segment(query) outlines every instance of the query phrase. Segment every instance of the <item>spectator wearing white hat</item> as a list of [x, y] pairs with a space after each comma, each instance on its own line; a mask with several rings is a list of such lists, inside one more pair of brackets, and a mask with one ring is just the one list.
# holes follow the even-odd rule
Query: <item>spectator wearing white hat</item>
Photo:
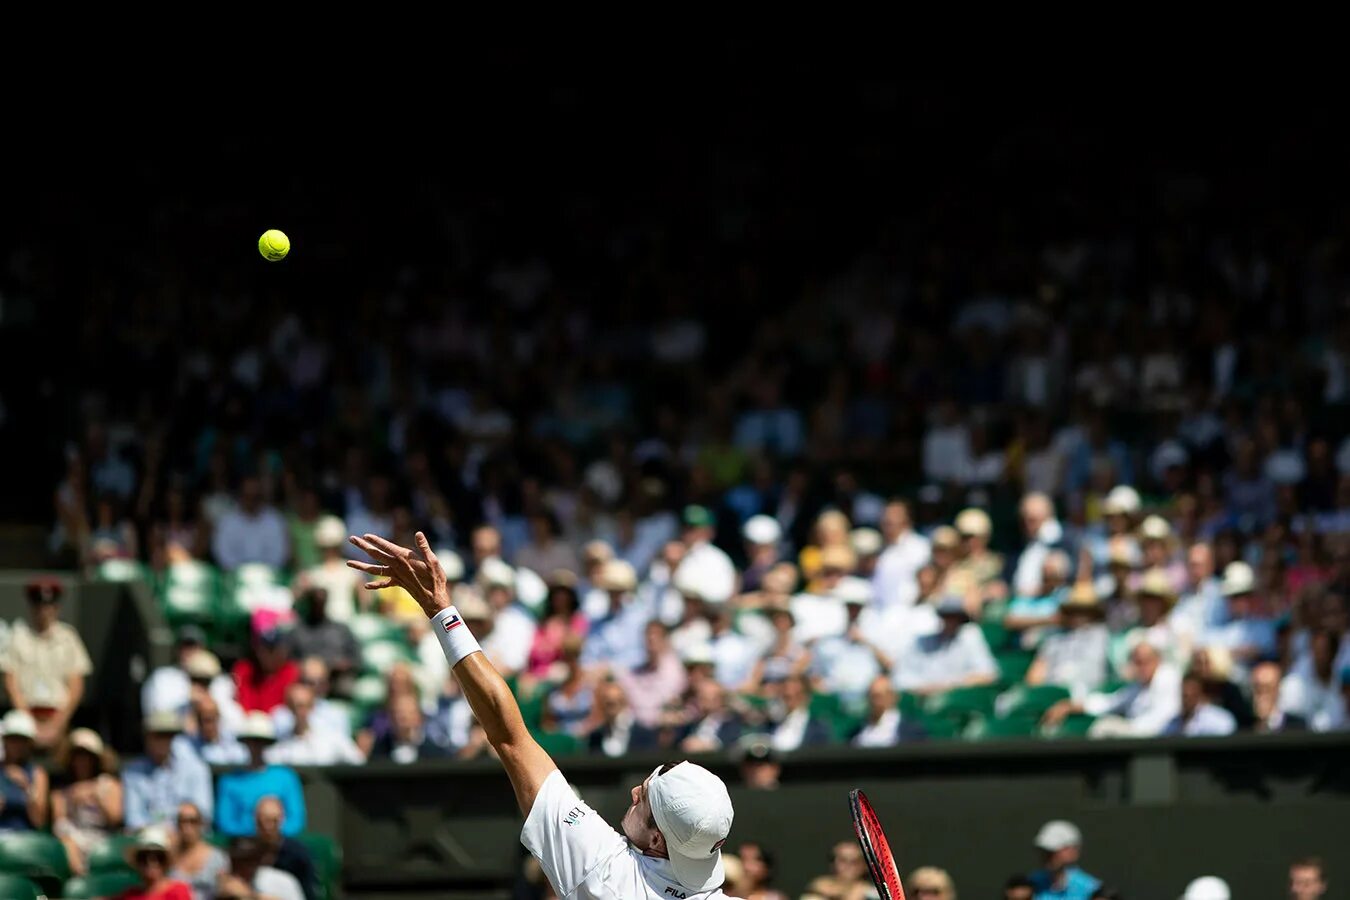
[[955, 517], [954, 526], [961, 542], [957, 569], [968, 574], [973, 582], [978, 585], [984, 599], [1000, 599], [1007, 594], [1007, 587], [1002, 580], [1004, 561], [1001, 555], [990, 550], [989, 546], [992, 536], [992, 522], [988, 514], [982, 509], [972, 507], [963, 510]]
[[877, 643], [882, 636], [872, 629], [873, 638], [869, 639], [869, 629], [865, 627], [862, 620], [872, 598], [871, 585], [862, 579], [848, 578], [835, 589], [834, 598], [845, 608], [846, 622], [843, 634], [823, 637], [814, 645], [811, 662], [811, 671], [819, 690], [839, 696], [851, 702], [860, 703], [875, 678], [880, 675], [888, 675], [892, 668], [892, 659]]
[[1103, 622], [1104, 610], [1090, 582], [1077, 582], [1061, 600], [1059, 610], [1061, 629], [1047, 636], [1041, 643], [1037, 655], [1026, 675], [1026, 682], [1031, 685], [1051, 684], [1066, 687], [1074, 698], [1082, 699], [1102, 685], [1106, 679], [1109, 635]]
[[914, 530], [909, 504], [899, 499], [891, 499], [884, 507], [879, 525], [885, 547], [877, 561], [873, 584], [876, 604], [883, 610], [893, 605], [910, 606], [918, 599], [917, 572], [929, 561], [931, 550], [928, 539]]
[[267, 752], [276, 742], [275, 726], [267, 714], [255, 711], [248, 714], [237, 736], [249, 752], [249, 761], [246, 769], [222, 774], [217, 783], [217, 831], [227, 835], [252, 835], [255, 829], [254, 811], [259, 800], [269, 795], [279, 797], [285, 809], [285, 834], [293, 835], [303, 831], [307, 820], [305, 801], [297, 773], [287, 766], [267, 762]]
[[319, 519], [314, 530], [314, 542], [320, 554], [320, 562], [300, 573], [305, 583], [326, 591], [325, 613], [327, 618], [335, 622], [347, 623], [367, 602], [360, 586], [364, 579], [358, 572], [346, 566], [343, 550], [347, 545], [348, 530], [343, 520], [335, 516], [325, 515]]
[[849, 533], [849, 544], [857, 559], [856, 575], [870, 580], [874, 576], [880, 556], [884, 549], [884, 542], [880, 532], [873, 528], [864, 526], [855, 528]]
[[130, 829], [139, 829], [149, 825], [172, 823], [180, 803], [192, 802], [210, 819], [213, 808], [211, 774], [204, 762], [185, 744], [180, 752], [174, 741], [184, 730], [183, 716], [173, 712], [157, 712], [147, 717], [144, 724], [146, 754], [127, 763], [123, 770], [125, 824]]
[[11, 831], [27, 831], [41, 828], [47, 824], [49, 783], [46, 770], [32, 761], [37, 728], [32, 716], [24, 710], [14, 709], [5, 714], [0, 723], [0, 738], [3, 742], [3, 766], [0, 770], [0, 833]]
[[132, 843], [124, 849], [124, 857], [128, 866], [135, 870], [140, 879], [140, 884], [117, 895], [116, 900], [140, 900], [145, 897], [160, 900], [191, 900], [192, 894], [188, 884], [170, 877], [169, 872], [174, 864], [172, 830], [162, 825], [155, 825], [141, 829]]
[[[493, 621], [492, 632], [483, 640], [483, 649], [505, 678], [525, 670], [537, 627], [535, 616], [518, 601], [516, 595], [516, 571], [499, 559], [488, 559], [480, 568], [475, 580], [492, 611]], [[569, 568], [568, 572], [575, 586], [575, 576]]]
[[1030, 873], [1029, 878], [1034, 887], [1036, 900], [1091, 900], [1093, 894], [1101, 885], [1101, 880], [1089, 874], [1078, 865], [1082, 844], [1081, 832], [1073, 823], [1062, 820], [1053, 820], [1043, 825], [1036, 835], [1034, 844], [1041, 854], [1041, 867]]
[[592, 622], [582, 651], [581, 664], [588, 670], [612, 669], [619, 671], [628, 671], [642, 664], [645, 658], [643, 651], [643, 632], [647, 622], [652, 618], [650, 604], [638, 601], [634, 594], [638, 582], [633, 567], [625, 561], [616, 559], [604, 564], [596, 584], [607, 595], [608, 607], [604, 615]]
[[1142, 521], [1138, 532], [1144, 567], [1148, 569], [1158, 569], [1164, 572], [1172, 583], [1173, 589], [1179, 593], [1186, 585], [1188, 575], [1186, 567], [1177, 557], [1178, 542], [1169, 521], [1160, 516], [1151, 514]]
[[978, 627], [970, 623], [969, 614], [961, 597], [947, 597], [939, 602], [936, 609], [941, 624], [937, 632], [916, 637], [905, 650], [897, 655], [893, 671], [895, 685], [900, 690], [923, 694], [939, 693], [955, 687], [991, 684], [997, 680], [999, 670], [986, 641]]
[[1166, 662], [1182, 662], [1189, 654], [1189, 645], [1180, 640], [1171, 620], [1171, 613], [1178, 601], [1170, 580], [1160, 570], [1149, 570], [1143, 574], [1131, 602], [1131, 624], [1118, 632], [1119, 639], [1112, 642], [1110, 663], [1117, 671], [1121, 668], [1130, 649], [1145, 641], [1158, 650]]
[[[188, 669], [195, 665], [199, 680], [205, 679], [207, 691], [218, 698], [232, 698], [234, 691], [232, 680], [221, 672], [218, 659], [205, 648], [205, 633], [196, 625], [188, 625], [178, 630], [174, 660], [171, 664], [154, 669], [142, 685], [141, 696], [142, 712], [147, 715], [156, 712], [170, 711], [182, 714], [187, 712], [192, 700], [194, 678]], [[215, 661], [214, 671], [209, 665], [208, 659]]]
[[1206, 694], [1204, 682], [1200, 675], [1194, 671], [1189, 671], [1183, 678], [1180, 691], [1180, 712], [1162, 729], [1162, 734], [1172, 736], [1202, 737], [1207, 736], [1222, 736], [1234, 733], [1237, 727], [1236, 721], [1232, 714], [1225, 709], [1210, 702]]
[[1221, 590], [1227, 601], [1228, 621], [1221, 625], [1211, 627], [1201, 634], [1200, 641], [1202, 646], [1223, 648], [1231, 653], [1235, 661], [1244, 666], [1261, 657], [1273, 654], [1276, 649], [1276, 630], [1274, 622], [1259, 615], [1255, 593], [1255, 574], [1248, 564], [1240, 560], [1228, 564], [1224, 571]]
[[117, 757], [106, 747], [98, 734], [87, 728], [74, 729], [56, 753], [57, 769], [64, 774], [65, 785], [51, 793], [53, 833], [63, 843], [73, 873], [86, 873], [88, 856], [103, 846], [121, 827], [123, 816], [123, 787], [117, 772]]
[[1204, 876], [1191, 881], [1186, 888], [1180, 900], [1231, 900], [1231, 893], [1229, 887], [1225, 881], [1215, 876]]
[[743, 525], [741, 531], [745, 549], [747, 564], [741, 575], [741, 592], [749, 592], [759, 590], [762, 584], [763, 576], [779, 561], [782, 530], [777, 520], [769, 516], [761, 514], [749, 517]]
[[1033, 492], [1023, 497], [1019, 509], [1023, 530], [1028, 542], [1018, 557], [1011, 587], [1015, 595], [1038, 596], [1045, 556], [1062, 545], [1065, 531], [1055, 515], [1054, 504], [1046, 494]]

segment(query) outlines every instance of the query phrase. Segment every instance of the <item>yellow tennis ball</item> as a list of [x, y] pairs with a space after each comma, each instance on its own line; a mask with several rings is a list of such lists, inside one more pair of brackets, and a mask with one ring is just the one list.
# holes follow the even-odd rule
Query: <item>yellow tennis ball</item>
[[285, 233], [276, 229], [269, 229], [262, 234], [258, 242], [258, 248], [261, 255], [268, 261], [279, 261], [286, 257], [290, 249], [290, 241]]

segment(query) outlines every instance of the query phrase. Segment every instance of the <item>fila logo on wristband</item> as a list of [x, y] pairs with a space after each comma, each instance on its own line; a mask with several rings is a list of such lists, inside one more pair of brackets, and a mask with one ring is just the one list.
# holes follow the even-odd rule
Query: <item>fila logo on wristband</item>
[[448, 633], [453, 629], [463, 624], [462, 620], [458, 614], [452, 614], [443, 620], [443, 625], [444, 631]]

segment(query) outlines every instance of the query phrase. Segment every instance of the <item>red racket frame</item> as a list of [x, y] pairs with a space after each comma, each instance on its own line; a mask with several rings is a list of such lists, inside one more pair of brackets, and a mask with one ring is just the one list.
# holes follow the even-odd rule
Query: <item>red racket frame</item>
[[863, 792], [857, 788], [849, 793], [850, 811], [856, 835], [873, 881], [882, 900], [905, 900], [905, 895], [898, 868], [881, 824], [872, 806]]

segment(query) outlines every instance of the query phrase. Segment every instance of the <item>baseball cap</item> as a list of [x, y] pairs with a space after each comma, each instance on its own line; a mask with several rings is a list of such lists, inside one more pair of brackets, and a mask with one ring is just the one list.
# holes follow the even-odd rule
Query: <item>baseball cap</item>
[[734, 813], [728, 792], [722, 780], [702, 766], [685, 761], [661, 774], [661, 766], [655, 768], [647, 784], [647, 798], [655, 821], [665, 839], [671, 868], [681, 885], [696, 893], [718, 888], [725, 880], [720, 851], [731, 829]]
[[30, 740], [36, 739], [36, 724], [32, 715], [24, 710], [14, 709], [5, 714], [0, 721], [0, 736], [26, 738]]
[[515, 571], [510, 565], [495, 557], [490, 557], [482, 562], [477, 575], [477, 581], [486, 588], [493, 587], [513, 588], [515, 580]]
[[742, 528], [742, 536], [748, 543], [756, 545], [774, 545], [779, 541], [782, 535], [781, 525], [772, 517], [765, 515], [755, 515], [746, 520]]
[[1081, 834], [1078, 828], [1070, 822], [1063, 820], [1053, 820], [1044, 824], [1037, 834], [1034, 842], [1036, 847], [1047, 852], [1055, 852], [1071, 846], [1081, 846]]
[[685, 507], [682, 516], [683, 522], [686, 527], [710, 528], [715, 527], [715, 518], [712, 512], [705, 506], [694, 504]]
[[1229, 887], [1225, 881], [1215, 876], [1206, 876], [1193, 880], [1187, 887], [1181, 900], [1231, 900], [1231, 893]]
[[1221, 588], [1223, 595], [1229, 597], [1253, 592], [1255, 585], [1255, 575], [1250, 565], [1242, 561], [1236, 561], [1231, 563], [1224, 569]]

